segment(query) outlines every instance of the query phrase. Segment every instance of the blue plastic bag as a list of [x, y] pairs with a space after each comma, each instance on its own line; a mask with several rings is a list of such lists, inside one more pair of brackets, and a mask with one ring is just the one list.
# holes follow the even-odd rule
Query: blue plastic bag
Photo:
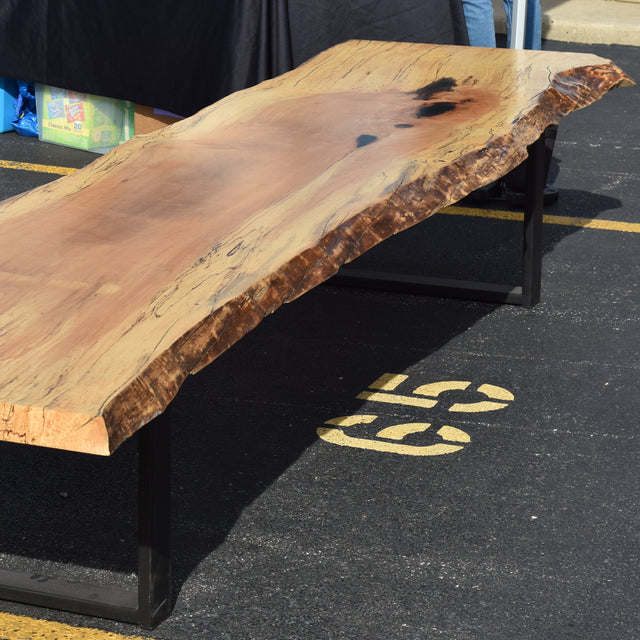
[[11, 123], [16, 133], [25, 136], [34, 137], [38, 137], [38, 125], [36, 109], [35, 90], [33, 83], [18, 80], [18, 96], [14, 104], [15, 116]]

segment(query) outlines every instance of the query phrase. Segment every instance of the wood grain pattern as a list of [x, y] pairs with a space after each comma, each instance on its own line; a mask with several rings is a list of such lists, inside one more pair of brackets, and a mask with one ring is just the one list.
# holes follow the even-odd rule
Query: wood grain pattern
[[330, 49], [294, 71], [227, 98], [167, 129], [131, 140], [75, 174], [0, 203], [0, 439], [106, 455], [167, 406], [188, 374], [197, 372], [243, 336], [266, 315], [333, 275], [337, 268], [390, 235], [408, 227], [521, 163], [528, 147], [548, 125], [630, 80], [610, 62], [590, 55], [355, 41]]

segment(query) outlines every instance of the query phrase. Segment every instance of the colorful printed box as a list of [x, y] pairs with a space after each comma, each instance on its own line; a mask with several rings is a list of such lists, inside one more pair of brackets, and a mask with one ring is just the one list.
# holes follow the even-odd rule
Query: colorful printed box
[[39, 135], [40, 140], [100, 153], [104, 153], [133, 136], [133, 107], [131, 103], [121, 100], [100, 97], [45, 85], [36, 85], [36, 99]]
[[12, 79], [0, 78], [0, 132], [4, 132], [12, 130], [11, 121], [15, 118], [14, 103], [17, 97], [17, 85], [16, 81]]

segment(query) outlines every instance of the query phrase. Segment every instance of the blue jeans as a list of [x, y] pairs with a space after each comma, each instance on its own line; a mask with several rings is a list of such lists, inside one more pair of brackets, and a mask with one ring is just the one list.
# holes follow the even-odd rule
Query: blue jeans
[[[491, 0], [462, 0], [465, 20], [471, 46], [490, 47], [494, 49], [496, 45], [495, 36], [495, 28], [492, 4]], [[539, 0], [527, 0], [527, 15], [525, 37], [525, 49], [541, 49], [541, 12]], [[511, 24], [513, 8], [513, 0], [502, 0], [507, 20], [507, 42], [509, 42], [511, 31]]]

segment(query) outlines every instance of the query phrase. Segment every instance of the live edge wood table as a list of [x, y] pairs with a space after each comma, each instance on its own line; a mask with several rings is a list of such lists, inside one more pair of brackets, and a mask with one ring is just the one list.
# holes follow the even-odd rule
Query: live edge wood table
[[[0, 598], [132, 622], [151, 628], [170, 614], [169, 481], [170, 453], [167, 408], [187, 376], [198, 372], [276, 309], [334, 275], [339, 267], [389, 236], [420, 221], [519, 164], [547, 126], [631, 79], [610, 62], [591, 55], [363, 41], [352, 41], [326, 51], [292, 72], [228, 97], [188, 119], [151, 135], [137, 137], [74, 174], [0, 203], [0, 440], [107, 456], [139, 429], [139, 571], [137, 592], [130, 593], [0, 571]], [[534, 231], [525, 236], [525, 244], [539, 243], [541, 193], [539, 176], [528, 194]], [[528, 248], [529, 271], [539, 269], [539, 250]], [[532, 273], [533, 289], [540, 276]]]

